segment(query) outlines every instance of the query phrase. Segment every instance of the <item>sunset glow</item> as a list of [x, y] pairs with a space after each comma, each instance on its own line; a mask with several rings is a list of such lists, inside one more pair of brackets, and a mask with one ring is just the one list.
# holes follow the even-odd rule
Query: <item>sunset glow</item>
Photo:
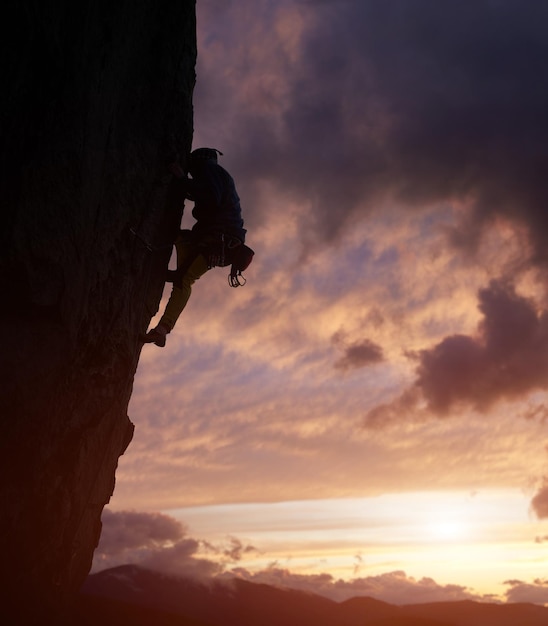
[[[548, 485], [547, 481], [548, 317], [546, 245], [548, 188], [539, 159], [546, 149], [542, 131], [548, 98], [539, 51], [544, 45], [542, 3], [488, 2], [307, 2], [298, 0], [233, 2], [199, 1], [194, 144], [222, 149], [221, 163], [234, 177], [241, 197], [249, 245], [257, 251], [244, 288], [228, 289], [225, 269], [215, 269], [196, 283], [191, 300], [164, 350], [144, 346], [129, 413], [136, 427], [134, 441], [120, 462], [115, 493], [103, 527], [117, 529], [96, 555], [95, 570], [130, 559], [168, 571], [224, 575], [312, 590], [339, 599], [365, 594], [397, 604], [456, 599], [548, 603]], [[131, 528], [141, 528], [126, 545], [116, 539]], [[193, 224], [188, 203], [182, 226]]]

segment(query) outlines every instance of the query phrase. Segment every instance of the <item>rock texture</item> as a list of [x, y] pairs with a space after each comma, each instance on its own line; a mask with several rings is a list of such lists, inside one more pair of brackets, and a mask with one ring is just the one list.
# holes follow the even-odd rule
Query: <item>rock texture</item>
[[176, 150], [183, 162], [192, 140], [192, 95], [196, 52], [194, 0], [55, 0], [19, 0], [4, 7], [2, 18], [10, 36], [3, 38], [2, 58], [5, 65], [1, 95], [1, 175], [2, 225], [0, 229], [1, 348], [0, 437], [0, 611], [10, 624], [31, 623], [36, 614], [45, 625], [86, 578], [100, 531], [100, 516], [113, 491], [116, 465], [134, 433], [126, 412], [140, 352], [139, 338], [159, 306], [173, 236], [181, 217], [182, 205], [174, 199], [167, 165]]

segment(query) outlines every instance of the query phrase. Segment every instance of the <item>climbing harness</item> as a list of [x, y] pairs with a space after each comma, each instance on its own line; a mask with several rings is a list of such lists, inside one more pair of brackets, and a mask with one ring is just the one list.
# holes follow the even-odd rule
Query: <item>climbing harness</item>
[[197, 257], [201, 255], [205, 258], [208, 270], [217, 267], [225, 267], [231, 264], [231, 268], [228, 278], [229, 285], [234, 288], [245, 285], [247, 281], [242, 273], [250, 264], [254, 255], [254, 251], [235, 237], [219, 233], [206, 237], [200, 241], [192, 243], [191, 231], [181, 230], [179, 236], [188, 237], [188, 241], [192, 248], [191, 252], [187, 255], [184, 262], [175, 270], [167, 270], [167, 281], [176, 283], [181, 280], [184, 275]]
[[208, 248], [205, 256], [208, 264], [208, 269], [215, 267], [224, 267], [231, 264], [231, 268], [228, 278], [229, 285], [234, 288], [245, 285], [247, 281], [242, 273], [250, 264], [254, 255], [254, 251], [243, 243], [240, 239], [220, 233], [217, 240], [207, 244]]

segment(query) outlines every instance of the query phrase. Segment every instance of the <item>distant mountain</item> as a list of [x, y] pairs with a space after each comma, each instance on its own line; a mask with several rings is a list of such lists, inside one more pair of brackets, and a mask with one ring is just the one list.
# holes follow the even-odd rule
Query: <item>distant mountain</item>
[[338, 603], [321, 596], [297, 590], [278, 588], [236, 579], [229, 581], [213, 581], [207, 584], [150, 571], [131, 565], [126, 565], [89, 576], [83, 588], [76, 609], [76, 622], [81, 626], [316, 626], [548, 626], [548, 608], [531, 604], [492, 604], [467, 601], [396, 606], [367, 597], [361, 597]]
[[459, 602], [446, 602], [407, 606], [405, 609], [408, 614], [423, 617], [429, 617], [437, 619], [444, 615], [450, 615], [452, 620], [448, 622], [457, 626], [544, 626], [548, 625], [548, 608], [538, 605], [526, 603], [502, 604], [484, 603], [469, 601], [461, 601]]
[[204, 622], [210, 626], [283, 626], [316, 624], [320, 626], [333, 626], [338, 604], [323, 597], [294, 590], [282, 589], [235, 579], [229, 582], [214, 581], [204, 584], [188, 579], [183, 579], [131, 566], [122, 566], [88, 577], [82, 591], [82, 598], [88, 601], [94, 596], [165, 611]]

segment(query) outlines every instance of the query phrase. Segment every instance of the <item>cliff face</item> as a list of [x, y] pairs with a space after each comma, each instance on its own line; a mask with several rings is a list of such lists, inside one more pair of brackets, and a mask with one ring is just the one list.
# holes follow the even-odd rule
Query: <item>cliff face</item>
[[133, 427], [126, 413], [141, 347], [138, 338], [159, 306], [172, 238], [183, 209], [170, 199], [170, 180], [166, 167], [175, 150], [182, 156], [190, 150], [192, 135], [192, 95], [196, 52], [194, 0], [43, 1], [21, 0], [2, 14], [10, 33], [2, 51], [6, 67], [1, 93], [1, 188], [0, 269], [2, 345], [0, 349], [0, 447], [0, 607], [8, 616], [53, 611], [85, 580], [100, 531], [100, 513], [112, 494], [117, 461], [131, 440]]

